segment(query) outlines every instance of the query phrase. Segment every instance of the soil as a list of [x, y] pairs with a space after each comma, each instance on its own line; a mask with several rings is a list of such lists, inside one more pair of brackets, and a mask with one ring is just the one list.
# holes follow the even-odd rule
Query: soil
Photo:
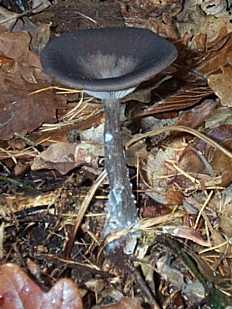
[[33, 21], [36, 23], [40, 22], [43, 23], [52, 23], [51, 29], [56, 33], [69, 32], [73, 32], [83, 28], [93, 28], [109, 26], [120, 26], [124, 25], [124, 21], [121, 15], [120, 9], [120, 5], [117, 1], [111, 0], [107, 1], [93, 0], [82, 0], [78, 1], [74, 0], [58, 0], [57, 3], [47, 10], [36, 16], [34, 16]]

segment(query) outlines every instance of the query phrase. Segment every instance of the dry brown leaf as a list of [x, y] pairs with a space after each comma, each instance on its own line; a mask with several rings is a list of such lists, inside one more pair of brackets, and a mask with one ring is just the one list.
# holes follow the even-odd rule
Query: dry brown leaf
[[51, 93], [42, 93], [31, 96], [26, 95], [22, 96], [14, 96], [13, 94], [5, 93], [1, 93], [0, 104], [0, 139], [5, 140], [11, 138], [15, 132], [20, 133], [25, 133], [30, 132], [37, 128], [44, 122], [56, 122], [56, 110], [61, 104], [62, 98], [55, 95]]
[[29, 278], [17, 265], [11, 264], [5, 264], [0, 267], [0, 305], [1, 309], [32, 308], [37, 309], [41, 308], [62, 309], [70, 308], [71, 309], [83, 309], [83, 307], [80, 293], [77, 287], [71, 280], [65, 279], [60, 280], [52, 287], [50, 291], [46, 293], [42, 291], [40, 287]]
[[85, 164], [96, 166], [100, 156], [103, 156], [103, 146], [98, 144], [87, 143], [83, 143], [78, 144], [64, 143], [57, 143], [51, 145], [37, 157], [35, 158], [33, 163], [31, 167], [32, 170], [47, 169], [54, 169], [58, 171], [63, 175], [67, 174], [71, 170], [78, 166]]
[[0, 198], [0, 202], [2, 206], [3, 204], [2, 209], [3, 213], [7, 214], [7, 215], [22, 211], [26, 209], [33, 208], [39, 206], [49, 205], [49, 206], [54, 204], [56, 200], [57, 196], [56, 195], [56, 190], [55, 192], [51, 192], [38, 195], [32, 197], [30, 196], [24, 196], [21, 194], [15, 194], [14, 196], [10, 195], [1, 195]]
[[[193, 143], [186, 147], [181, 156], [179, 161], [180, 167], [189, 172], [195, 173], [202, 172], [213, 175], [214, 174], [218, 175], [223, 176], [222, 173], [228, 171], [228, 167], [231, 163], [231, 158], [227, 157], [218, 149], [211, 146], [207, 144], [203, 141], [196, 138]], [[223, 145], [228, 149], [232, 149], [231, 148], [232, 125], [221, 125], [219, 126], [207, 131], [206, 133], [209, 137]], [[223, 185], [229, 185], [228, 184], [220, 184]]]
[[[188, 38], [185, 42], [189, 48], [194, 49], [201, 50], [205, 51], [209, 44], [214, 42], [227, 34], [231, 32], [232, 26], [230, 22], [230, 17], [227, 11], [228, 10], [224, 10], [222, 16], [219, 18], [215, 18], [215, 16], [212, 16], [213, 14], [206, 15], [204, 11], [200, 7], [198, 1], [189, 1], [184, 4], [184, 8], [177, 17], [176, 25], [178, 29], [181, 38], [188, 37]], [[212, 10], [213, 5], [211, 5]]]
[[232, 218], [225, 215], [221, 215], [223, 216], [220, 216], [220, 227], [225, 235], [229, 238], [231, 238], [232, 236]]
[[211, 75], [209, 74], [217, 73], [218, 70], [223, 68], [223, 66], [230, 64], [232, 64], [232, 33], [229, 34], [214, 42], [209, 46], [207, 46], [207, 52], [204, 52], [203, 57], [200, 58], [198, 63], [197, 70], [201, 72], [203, 74], [207, 76]]
[[45, 75], [42, 73], [39, 58], [38, 56], [29, 50], [30, 38], [29, 34], [25, 32], [19, 33], [12, 33], [4, 32], [0, 34], [0, 53], [1, 57], [0, 74], [1, 100], [0, 98], [0, 139], [8, 139], [13, 136], [15, 132], [20, 133], [30, 132], [39, 127], [44, 122], [56, 122], [56, 110], [62, 103], [64, 99], [60, 96], [56, 96], [53, 92], [40, 93], [30, 96], [28, 94], [36, 89], [43, 88], [43, 86], [47, 81]]
[[[228, 186], [232, 181], [232, 172], [231, 168], [232, 160], [221, 152], [221, 151], [210, 146], [197, 139], [194, 144], [195, 149], [201, 152], [204, 157], [206, 161], [204, 161], [206, 166], [211, 169], [211, 174], [213, 173], [214, 176], [220, 176], [221, 180], [219, 185], [224, 186]], [[213, 129], [208, 132], [208, 136], [209, 136], [220, 143], [224, 146], [230, 151], [232, 148], [232, 139], [231, 141], [232, 133], [232, 125], [222, 125]], [[210, 172], [210, 170], [207, 171]]]
[[186, 226], [167, 226], [163, 228], [163, 230], [164, 232], [169, 234], [173, 236], [179, 237], [185, 239], [191, 240], [193, 242], [198, 244], [202, 246], [209, 247], [210, 245], [211, 244], [207, 241], [203, 239], [203, 238], [199, 232]]
[[[151, 151], [147, 158], [146, 173], [148, 181], [148, 189], [146, 193], [157, 202], [167, 205], [176, 205], [181, 204], [183, 200], [183, 196], [194, 190], [203, 190], [207, 189], [228, 186], [232, 181], [232, 170], [231, 168], [232, 160], [218, 149], [207, 144], [201, 140], [197, 139], [187, 145], [180, 139], [176, 139], [165, 145], [165, 149], [159, 149], [154, 155]], [[232, 125], [223, 125], [207, 132], [207, 135], [224, 146], [228, 150], [232, 149]]]
[[202, 103], [189, 111], [184, 111], [176, 121], [176, 125], [181, 125], [193, 128], [196, 128], [203, 124], [208, 118], [212, 113], [215, 109], [218, 102], [215, 100], [209, 99], [205, 99]]
[[4, 33], [0, 33], [0, 50], [2, 54], [11, 58], [18, 61], [18, 62], [27, 60], [27, 58], [31, 52], [29, 50], [30, 36], [28, 33], [24, 32], [19, 33], [3, 32]]
[[232, 75], [232, 37], [231, 33], [217, 41], [211, 46], [206, 54], [203, 58], [201, 63], [199, 64], [197, 69], [202, 73], [208, 77], [208, 83], [211, 88], [220, 99], [222, 105], [231, 107], [232, 103], [230, 92], [230, 82]]
[[181, 169], [187, 173], [197, 174], [199, 173], [204, 174], [208, 174], [212, 172], [212, 168], [209, 163], [208, 165], [207, 165], [202, 155], [190, 144], [183, 151], [178, 161], [178, 165]]
[[217, 74], [212, 74], [208, 77], [208, 81], [209, 85], [214, 91], [216, 95], [220, 98], [221, 102], [222, 105], [230, 107], [232, 106], [231, 88], [232, 72], [232, 65], [228, 65], [223, 67], [221, 71]]
[[205, 122], [205, 128], [208, 129], [212, 129], [221, 125], [232, 125], [232, 117], [231, 108], [225, 107], [218, 107], [212, 114]]
[[[147, 158], [146, 173], [149, 185], [147, 192], [147, 196], [148, 195], [157, 202], [163, 204], [176, 205], [176, 203], [182, 204], [183, 197], [180, 197], [179, 192], [172, 181], [176, 177], [177, 171], [167, 162], [172, 161], [178, 161], [179, 156], [182, 152], [186, 145], [185, 144], [182, 139], [177, 139], [169, 144], [167, 148], [163, 149], [159, 149], [155, 155], [151, 151]], [[171, 195], [172, 201], [170, 198]]]
[[[231, 171], [232, 160], [226, 156], [220, 151], [219, 150], [215, 150], [212, 156], [212, 151], [209, 156], [210, 158], [211, 156], [211, 164], [213, 168], [216, 175], [220, 175], [222, 179], [222, 186], [228, 186], [232, 181], [232, 169]], [[226, 141], [222, 144], [228, 149], [232, 149], [232, 141], [231, 139]]]

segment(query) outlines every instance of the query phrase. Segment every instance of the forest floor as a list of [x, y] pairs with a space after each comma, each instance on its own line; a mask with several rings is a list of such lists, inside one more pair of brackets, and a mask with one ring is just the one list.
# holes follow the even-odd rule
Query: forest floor
[[[232, 242], [232, 91], [232, 1], [182, 0], [124, 0], [120, 1], [58, 0], [51, 3], [47, 0], [28, 1], [28, 7], [14, 7], [11, 1], [2, 1], [4, 8], [0, 7], [0, 189], [0, 309], [17, 308], [19, 302], [25, 308], [104, 308], [108, 309], [153, 308], [231, 308], [232, 302]], [[175, 62], [151, 80], [142, 84], [132, 93], [123, 99], [121, 106], [122, 133], [132, 186], [139, 217], [138, 229], [141, 233], [134, 254], [126, 255], [121, 251], [110, 254], [106, 250], [106, 240], [102, 238], [109, 188], [104, 169], [104, 112], [100, 102], [77, 89], [69, 89], [53, 80], [42, 71], [39, 54], [49, 39], [65, 32], [74, 32], [80, 29], [110, 27], [110, 26], [139, 27], [150, 29], [172, 42], [177, 47], [178, 57]], [[36, 9], [38, 4], [45, 7], [40, 10]]]

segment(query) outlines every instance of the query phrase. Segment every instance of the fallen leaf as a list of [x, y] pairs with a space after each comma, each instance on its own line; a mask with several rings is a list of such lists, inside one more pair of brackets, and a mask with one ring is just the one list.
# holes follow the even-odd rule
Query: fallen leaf
[[231, 89], [232, 71], [232, 67], [231, 65], [227, 65], [222, 68], [219, 73], [211, 74], [208, 78], [208, 82], [210, 87], [214, 90], [215, 94], [219, 97], [222, 105], [225, 106], [231, 107], [232, 105]]
[[176, 125], [181, 125], [193, 128], [197, 128], [198, 127], [204, 123], [204, 121], [208, 120], [209, 116], [212, 114], [216, 107], [218, 103], [216, 100], [209, 99], [205, 99], [201, 104], [193, 108], [189, 111], [184, 111], [178, 118], [176, 122]]
[[220, 223], [219, 221], [220, 227], [225, 235], [229, 238], [231, 238], [232, 236], [232, 218], [227, 216], [228, 215], [221, 215], [220, 218]]
[[229, 240], [232, 236], [232, 185], [228, 186], [230, 187], [225, 188], [222, 192], [218, 192], [212, 199], [209, 204], [209, 206], [212, 210], [216, 212], [216, 217], [219, 218], [219, 227]]
[[0, 307], [3, 309], [28, 308], [32, 308], [37, 309], [41, 308], [62, 309], [70, 308], [71, 309], [82, 309], [83, 307], [80, 293], [75, 283], [70, 280], [66, 279], [61, 279], [52, 287], [50, 291], [46, 293], [42, 291], [40, 287], [27, 276], [17, 265], [11, 264], [5, 264], [0, 267]]
[[[229, 185], [232, 181], [232, 171], [231, 169], [232, 159], [227, 156], [220, 150], [212, 146], [197, 138], [188, 144], [186, 144], [180, 139], [176, 139], [164, 145], [164, 149], [159, 149], [154, 155], [151, 151], [147, 158], [146, 175], [148, 182], [148, 189], [146, 193], [157, 202], [167, 205], [180, 205], [183, 200], [183, 196], [194, 190], [204, 190], [207, 188], [224, 187]], [[232, 142], [231, 138], [232, 134], [232, 125], [222, 125], [206, 132], [206, 134], [229, 150], [232, 149]]]
[[210, 116], [205, 122], [205, 128], [208, 129], [212, 129], [220, 126], [221, 125], [232, 125], [232, 119], [231, 108], [225, 107], [218, 107]]
[[202, 246], [209, 247], [210, 245], [211, 244], [207, 241], [203, 239], [199, 232], [186, 226], [167, 226], [162, 228], [163, 233], [167, 233], [173, 236], [179, 237], [185, 239], [191, 240], [193, 242], [198, 244]]
[[207, 47], [207, 52], [203, 52], [205, 53], [199, 58], [197, 68], [196, 68], [200, 73], [205, 75], [206, 76], [210, 76], [210, 74], [218, 73], [217, 72], [217, 71], [222, 69], [225, 65], [232, 64], [232, 33], [230, 33], [212, 43], [211, 45]]
[[[165, 149], [159, 149], [155, 155], [151, 152], [149, 153], [147, 158], [146, 173], [149, 185], [148, 190], [146, 194], [159, 203], [167, 205], [167, 204], [176, 205], [177, 200], [181, 205], [183, 197], [180, 199], [179, 193], [174, 183], [171, 182], [175, 179], [177, 172], [168, 162], [171, 161], [178, 161], [179, 156], [182, 152], [186, 145], [181, 139], [177, 139], [169, 144]], [[172, 201], [170, 200], [170, 196], [172, 196]]]
[[103, 150], [103, 146], [98, 144], [84, 143], [77, 144], [75, 143], [57, 143], [51, 145], [37, 157], [34, 160], [31, 167], [32, 170], [47, 169], [54, 169], [58, 171], [63, 175], [64, 175], [76, 167], [85, 164], [90, 165], [97, 166], [98, 161], [99, 157], [104, 155]]
[[[211, 8], [211, 14], [207, 15], [205, 14], [206, 6], [202, 8], [197, 1], [189, 1], [184, 4], [184, 8], [177, 17], [176, 25], [178, 30], [181, 37], [188, 36], [188, 40], [185, 42], [188, 47], [192, 49], [200, 50], [204, 51], [207, 49], [208, 45], [218, 40], [222, 37], [231, 32], [232, 26], [230, 22], [230, 16], [226, 9], [222, 9], [222, 13], [219, 19], [212, 15], [214, 3], [213, 5], [211, 0], [211, 6], [208, 6], [208, 9]], [[203, 36], [205, 38], [202, 40]]]
[[29, 34], [25, 32], [13, 33], [4, 32], [0, 34], [0, 55], [1, 53], [0, 78], [1, 95], [0, 102], [0, 138], [3, 140], [13, 137], [15, 132], [24, 134], [32, 131], [40, 126], [44, 122], [56, 122], [57, 109], [61, 106], [64, 101], [64, 97], [56, 95], [52, 92], [45, 92], [29, 95], [33, 91], [47, 86], [47, 79], [41, 68], [39, 57], [29, 49], [31, 39]]
[[61, 97], [56, 96], [52, 93], [39, 93], [32, 96], [25, 95], [21, 96], [2, 92], [0, 100], [0, 139], [6, 140], [14, 136], [15, 132], [23, 134], [24, 133], [30, 132], [37, 128], [44, 122], [48, 122], [52, 123], [57, 120], [56, 115], [56, 111], [63, 101]]
[[[207, 145], [203, 142], [196, 139], [194, 146], [198, 151], [200, 151], [203, 156], [206, 160], [205, 162], [205, 166], [208, 166], [208, 172], [215, 176], [220, 176], [221, 180], [219, 186], [228, 186], [232, 181], [232, 171], [231, 169], [232, 159], [227, 156], [218, 149], [211, 146]], [[207, 134], [209, 136], [213, 139], [217, 141], [222, 145], [230, 151], [232, 148], [232, 138], [231, 140], [232, 132], [232, 125], [221, 125], [208, 131]], [[210, 171], [211, 168], [211, 173]]]

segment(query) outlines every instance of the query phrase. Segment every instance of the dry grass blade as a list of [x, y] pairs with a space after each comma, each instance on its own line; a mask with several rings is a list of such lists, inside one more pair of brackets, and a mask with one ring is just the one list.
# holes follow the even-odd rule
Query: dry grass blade
[[[66, 94], [69, 94], [80, 93], [81, 96], [79, 101], [74, 108], [69, 111], [62, 117], [62, 121], [58, 123], [52, 124], [46, 123], [42, 125], [41, 132], [48, 132], [53, 131], [69, 126], [71, 126], [82, 121], [85, 121], [90, 118], [99, 114], [102, 110], [103, 109], [94, 108], [90, 108], [90, 104], [89, 103], [95, 99], [91, 97], [85, 99], [82, 91], [77, 91], [75, 92], [66, 92]], [[64, 92], [61, 93], [64, 94]], [[58, 88], [61, 89], [63, 88]]]
[[75, 267], [84, 268], [86, 270], [93, 270], [97, 272], [98, 274], [98, 271], [101, 275], [103, 272], [98, 266], [94, 264], [89, 262], [87, 265], [87, 263], [83, 263], [76, 261], [74, 261], [66, 259], [50, 254], [41, 254], [40, 256], [46, 257], [47, 259], [55, 261], [60, 262], [69, 266], [73, 266], [75, 269]]
[[123, 229], [115, 232], [107, 236], [105, 240], [104, 245], [105, 246], [113, 241], [114, 241], [131, 233], [142, 232], [140, 231], [146, 232], [158, 225], [167, 224], [167, 222], [170, 222], [178, 218], [179, 218], [183, 217], [183, 213], [177, 212], [179, 213], [173, 213], [153, 218], [143, 219], [138, 222], [138, 224], [127, 229]]
[[178, 218], [184, 217], [183, 216], [184, 214], [180, 212], [175, 212], [177, 213], [166, 214], [168, 215], [163, 215], [158, 217], [145, 219], [140, 220], [138, 224], [138, 230], [143, 231], [147, 231], [154, 227], [154, 226], [158, 225], [167, 224], [167, 222], [170, 222]]
[[80, 12], [76, 12], [77, 14], [86, 19], [90, 21], [95, 24], [98, 24], [98, 22], [94, 19]]
[[51, 90], [57, 90], [59, 91], [58, 94], [71, 94], [80, 93], [83, 91], [81, 90], [73, 89], [69, 88], [65, 88], [56, 86], [48, 86], [50, 87], [41, 88], [43, 89], [38, 89], [32, 92], [31, 92], [28, 94], [29, 96], [43, 92]]
[[217, 249], [219, 249], [229, 244], [230, 244], [229, 240], [225, 240], [227, 241], [221, 243], [221, 244], [213, 246], [212, 246], [209, 248], [204, 249], [199, 252], [199, 254], [203, 254], [210, 251], [217, 251]]
[[194, 129], [188, 127], [182, 126], [170, 126], [168, 127], [161, 128], [148, 132], [144, 133], [131, 139], [126, 145], [126, 149], [127, 149], [134, 144], [145, 138], [160, 135], [158, 134], [166, 133], [172, 131], [183, 132], [188, 133], [197, 137], [205, 142], [210, 145], [214, 147], [222, 152], [231, 159], [232, 159], [232, 153], [224, 147], [222, 146], [218, 143], [204, 134]]
[[202, 206], [198, 214], [197, 218], [195, 222], [194, 229], [196, 229], [198, 225], [200, 218], [202, 214], [202, 213], [208, 204], [209, 203], [214, 191], [211, 191], [206, 200]]
[[33, 147], [30, 146], [30, 147], [24, 149], [20, 151], [13, 150], [7, 150], [3, 148], [0, 148], [0, 159], [3, 160], [9, 158], [11, 158], [14, 163], [17, 164], [17, 158], [23, 157], [26, 158], [26, 157], [31, 158], [36, 157], [38, 153], [33, 150]]
[[83, 92], [79, 101], [75, 107], [66, 114], [65, 114], [63, 118], [64, 122], [70, 122], [74, 119], [76, 118], [80, 118], [82, 113], [85, 109], [87, 104], [93, 100], [93, 98], [88, 98], [90, 99], [84, 100]]
[[[0, 160], [5, 160], [3, 159], [11, 158], [14, 163], [17, 164], [17, 158], [23, 158], [21, 157], [27, 158], [25, 157], [32, 158], [36, 157], [39, 153], [35, 146], [41, 145], [44, 143], [51, 142], [53, 141], [48, 138], [42, 140], [38, 143], [36, 145], [32, 144], [29, 146], [21, 150], [8, 150], [0, 147]], [[29, 144], [30, 141], [27, 138], [23, 137], [24, 140]], [[15, 136], [19, 137], [22, 135], [16, 134], [15, 135]]]

